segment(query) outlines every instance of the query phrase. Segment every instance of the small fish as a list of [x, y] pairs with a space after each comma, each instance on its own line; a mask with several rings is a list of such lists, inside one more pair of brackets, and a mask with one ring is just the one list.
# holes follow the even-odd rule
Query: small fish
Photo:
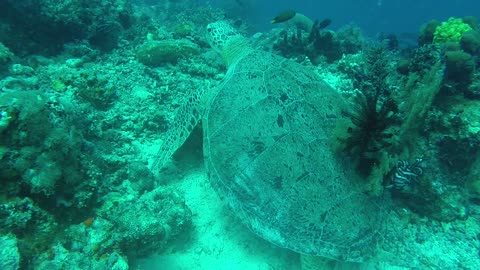
[[297, 13], [293, 10], [287, 10], [282, 12], [274, 18], [271, 21], [272, 24], [278, 23], [285, 22], [293, 18], [296, 14]]
[[240, 7], [245, 8], [245, 3], [242, 2], [244, 1], [237, 0], [235, 1]]
[[318, 22], [317, 29], [319, 29], [320, 30], [325, 28], [329, 25], [330, 25], [332, 21], [330, 21], [332, 20], [327, 18], [323, 20], [319, 23]]
[[92, 226], [95, 219], [94, 217], [90, 217], [86, 219], [83, 221], [83, 223], [86, 227], [90, 227]]

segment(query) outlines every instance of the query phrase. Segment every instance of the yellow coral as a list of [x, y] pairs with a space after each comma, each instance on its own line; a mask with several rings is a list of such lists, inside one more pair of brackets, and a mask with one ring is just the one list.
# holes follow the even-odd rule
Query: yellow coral
[[460, 42], [461, 39], [464, 33], [473, 30], [468, 24], [464, 23], [462, 19], [456, 18], [451, 17], [446, 21], [436, 28], [433, 40], [435, 44], [439, 44], [449, 42]]

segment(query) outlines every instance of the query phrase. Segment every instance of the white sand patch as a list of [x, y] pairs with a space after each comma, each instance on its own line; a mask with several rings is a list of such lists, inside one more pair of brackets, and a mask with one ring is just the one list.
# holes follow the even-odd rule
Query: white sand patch
[[299, 256], [292, 252], [272, 245], [256, 236], [243, 225], [213, 190], [210, 185], [203, 170], [192, 172], [180, 181], [174, 184], [184, 195], [186, 203], [193, 213], [193, 232], [191, 236], [191, 240], [179, 247], [173, 248], [159, 255], [140, 261], [136, 269], [154, 270], [158, 269], [165, 270], [190, 270], [194, 269], [207, 270], [225, 269], [232, 270], [270, 270], [277, 269], [294, 270], [299, 269]]

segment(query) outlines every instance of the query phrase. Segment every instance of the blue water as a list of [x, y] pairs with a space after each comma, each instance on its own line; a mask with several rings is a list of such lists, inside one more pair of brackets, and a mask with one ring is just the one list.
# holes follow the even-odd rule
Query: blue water
[[[443, 21], [451, 17], [457, 17], [472, 16], [479, 17], [480, 13], [480, 1], [472, 0], [459, 0], [455, 1], [443, 0], [438, 1], [434, 0], [341, 0], [329, 1], [303, 0], [299, 1], [279, 0], [262, 1], [246, 0], [238, 0], [237, 2], [244, 3], [245, 11], [245, 16], [258, 27], [258, 31], [272, 27], [268, 24], [269, 20], [280, 12], [289, 9], [293, 9], [310, 17], [319, 19], [330, 18], [332, 21], [331, 29], [336, 29], [346, 24], [353, 23], [359, 26], [368, 35], [374, 35], [380, 32], [387, 33], [417, 32], [421, 25], [432, 19]], [[215, 0], [207, 1], [213, 5], [223, 7], [226, 5], [232, 6], [233, 1]]]

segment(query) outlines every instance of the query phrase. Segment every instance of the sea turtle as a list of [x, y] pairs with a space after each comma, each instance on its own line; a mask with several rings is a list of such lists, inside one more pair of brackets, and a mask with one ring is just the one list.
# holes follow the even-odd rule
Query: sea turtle
[[376, 198], [366, 194], [347, 159], [333, 150], [334, 131], [337, 123], [344, 117], [341, 113], [345, 105], [341, 96], [309, 69], [295, 62], [250, 46], [245, 38], [225, 21], [208, 24], [207, 29], [210, 45], [222, 55], [228, 67], [228, 71], [222, 83], [213, 89], [201, 90], [187, 99], [179, 110], [151, 169], [158, 170], [184, 142], [198, 121], [202, 119], [204, 162], [212, 185], [218, 194], [226, 200], [240, 220], [261, 237], [277, 245], [300, 253], [325, 257], [345, 261], [364, 261], [372, 255], [383, 215]]

